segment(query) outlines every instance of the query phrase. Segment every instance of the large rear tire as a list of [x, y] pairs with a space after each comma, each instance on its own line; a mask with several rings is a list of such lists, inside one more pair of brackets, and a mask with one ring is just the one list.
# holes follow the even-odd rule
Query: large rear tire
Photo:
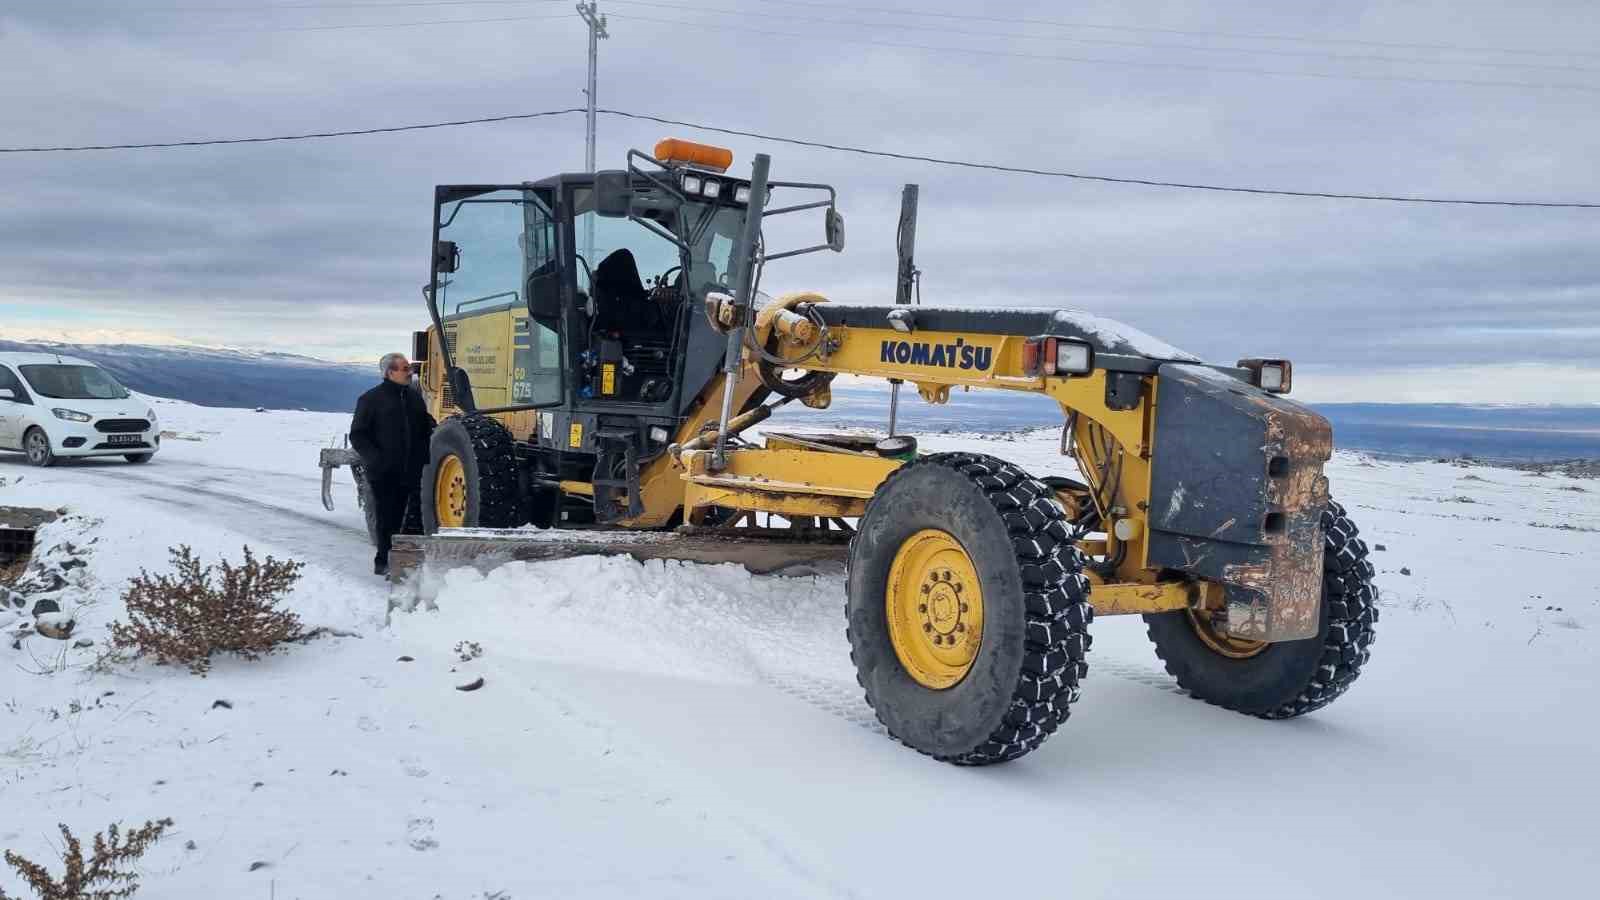
[[1368, 549], [1342, 506], [1330, 501], [1321, 518], [1324, 540], [1324, 571], [1319, 633], [1314, 639], [1266, 644], [1234, 641], [1212, 630], [1204, 617], [1185, 610], [1144, 616], [1149, 636], [1168, 673], [1193, 697], [1232, 710], [1264, 718], [1277, 719], [1297, 717], [1327, 706], [1351, 687], [1369, 658], [1378, 612]]
[[522, 523], [514, 440], [508, 429], [498, 421], [483, 415], [465, 415], [448, 418], [435, 429], [430, 446], [430, 460], [423, 473], [421, 496], [423, 529], [430, 535], [442, 527], [478, 527], [495, 528], [514, 527]]
[[1076, 532], [1049, 487], [1011, 464], [980, 454], [949, 453], [925, 456], [896, 470], [877, 490], [867, 506], [848, 554], [847, 636], [865, 698], [890, 734], [914, 749], [946, 762], [976, 766], [1015, 759], [1037, 748], [1067, 717], [1085, 673], [1092, 611]]

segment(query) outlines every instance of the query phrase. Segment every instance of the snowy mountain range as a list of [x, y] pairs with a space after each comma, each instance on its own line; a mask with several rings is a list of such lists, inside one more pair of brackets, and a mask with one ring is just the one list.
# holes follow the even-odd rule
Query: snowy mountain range
[[132, 390], [155, 396], [183, 400], [204, 406], [308, 410], [345, 413], [352, 409], [359, 394], [376, 382], [377, 376], [370, 367], [329, 361], [291, 354], [185, 344], [122, 343], [89, 339], [71, 342], [44, 340], [13, 340], [0, 336], [0, 351], [53, 352], [89, 360], [106, 369]]

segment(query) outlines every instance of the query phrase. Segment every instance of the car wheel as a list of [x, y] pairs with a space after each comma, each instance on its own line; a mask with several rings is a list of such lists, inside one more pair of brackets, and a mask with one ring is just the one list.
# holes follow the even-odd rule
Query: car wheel
[[27, 431], [24, 437], [24, 448], [28, 461], [32, 464], [39, 467], [47, 467], [53, 465], [56, 459], [48, 437], [41, 427], [34, 426]]

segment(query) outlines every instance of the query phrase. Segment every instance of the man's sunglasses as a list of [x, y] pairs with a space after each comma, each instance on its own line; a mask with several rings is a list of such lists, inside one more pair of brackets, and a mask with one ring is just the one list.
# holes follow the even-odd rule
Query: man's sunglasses
[[405, 371], [409, 371], [411, 368], [409, 364], [395, 364], [390, 367], [389, 371], [394, 372]]

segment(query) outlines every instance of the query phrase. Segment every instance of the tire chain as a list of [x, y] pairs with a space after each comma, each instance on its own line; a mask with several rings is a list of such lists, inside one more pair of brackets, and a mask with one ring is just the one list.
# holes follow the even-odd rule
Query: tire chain
[[1152, 631], [1150, 637], [1167, 671], [1191, 696], [1222, 707], [1268, 719], [1285, 719], [1304, 715], [1327, 706], [1351, 687], [1370, 657], [1370, 647], [1375, 640], [1374, 626], [1379, 616], [1373, 584], [1374, 570], [1368, 559], [1368, 546], [1358, 536], [1358, 530], [1341, 505], [1331, 499], [1320, 517], [1324, 536], [1324, 597], [1329, 606], [1330, 624], [1316, 672], [1293, 700], [1265, 711], [1243, 709], [1228, 701], [1194, 693], [1193, 687], [1185, 682], [1184, 674], [1165, 659]]
[[1318, 668], [1308, 685], [1294, 700], [1261, 714], [1261, 718], [1280, 719], [1297, 717], [1325, 707], [1348, 690], [1370, 658], [1370, 648], [1375, 639], [1375, 624], [1379, 617], [1373, 580], [1376, 572], [1368, 559], [1369, 549], [1342, 505], [1330, 500], [1321, 517], [1324, 534], [1324, 597], [1329, 606], [1330, 623]]
[[1026, 641], [1022, 670], [1008, 709], [999, 727], [974, 749], [952, 756], [927, 755], [959, 765], [984, 765], [1016, 759], [1037, 748], [1069, 718], [1071, 704], [1079, 699], [1081, 682], [1087, 673], [1086, 655], [1092, 642], [1087, 628], [1093, 619], [1089, 582], [1081, 572], [1088, 561], [1076, 544], [1081, 536], [1049, 486], [1010, 463], [983, 454], [942, 453], [925, 456], [896, 470], [885, 483], [911, 467], [941, 465], [965, 476], [981, 489], [1008, 529], [1021, 574], [1026, 608]]
[[478, 470], [478, 527], [493, 528], [518, 526], [518, 486], [515, 442], [509, 430], [499, 421], [484, 415], [471, 414], [458, 416], [471, 441]]

